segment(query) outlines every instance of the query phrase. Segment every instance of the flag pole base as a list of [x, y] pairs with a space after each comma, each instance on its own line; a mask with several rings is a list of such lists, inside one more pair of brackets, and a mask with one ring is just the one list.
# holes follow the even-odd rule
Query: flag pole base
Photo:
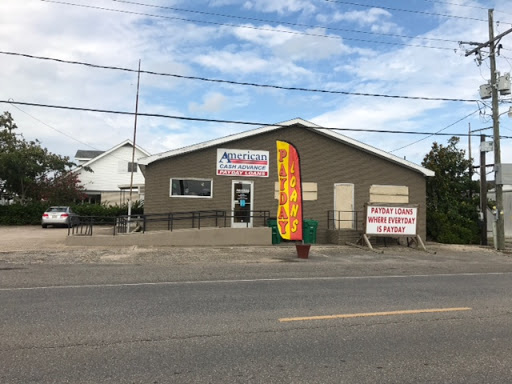
[[308, 259], [310, 250], [311, 244], [296, 244], [296, 247], [298, 258], [304, 259]]

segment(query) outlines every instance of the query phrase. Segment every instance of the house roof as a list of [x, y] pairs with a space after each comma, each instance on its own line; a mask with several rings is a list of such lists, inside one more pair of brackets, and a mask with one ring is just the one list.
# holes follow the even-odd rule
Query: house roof
[[92, 159], [104, 153], [104, 151], [90, 150], [77, 150], [75, 157], [77, 159], [84, 159], [84, 160], [88, 159]]
[[[98, 152], [99, 154], [83, 164], [82, 164], [73, 171], [76, 171], [83, 168], [84, 167], [89, 166], [93, 163], [111, 154], [117, 150], [118, 149], [126, 145], [133, 146], [133, 145], [132, 141], [128, 139], [106, 151], [84, 151], [78, 150], [77, 152], [77, 156], [79, 152]], [[150, 156], [149, 152], [143, 149], [136, 145], [135, 144], [135, 148], [139, 150], [147, 156]]]
[[421, 173], [425, 176], [435, 176], [433, 171], [374, 147], [328, 129], [324, 128], [306, 120], [299, 118], [295, 118], [275, 125], [265, 126], [201, 143], [157, 154], [139, 159], [138, 162], [142, 169], [153, 162], [173, 157], [202, 149], [226, 144], [232, 141], [238, 140], [277, 130], [294, 125], [301, 125], [318, 133], [345, 144], [398, 164]]

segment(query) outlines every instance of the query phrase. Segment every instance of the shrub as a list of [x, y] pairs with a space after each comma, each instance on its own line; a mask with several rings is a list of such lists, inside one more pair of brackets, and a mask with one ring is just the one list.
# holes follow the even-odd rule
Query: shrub
[[2, 206], [0, 206], [0, 225], [36, 225], [41, 223], [41, 217], [43, 213], [47, 207], [47, 205], [42, 203], [30, 203], [26, 204], [17, 204]]
[[[41, 222], [41, 216], [51, 204], [38, 202], [39, 203], [16, 204], [0, 206], [0, 225], [39, 225]], [[94, 204], [75, 204], [70, 206], [79, 216], [115, 217], [128, 214], [128, 204], [110, 206]], [[143, 214], [143, 202], [136, 201], [132, 206], [132, 214]]]

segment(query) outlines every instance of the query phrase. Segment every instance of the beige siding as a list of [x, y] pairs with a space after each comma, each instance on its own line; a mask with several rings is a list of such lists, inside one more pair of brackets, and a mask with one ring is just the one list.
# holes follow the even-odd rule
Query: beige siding
[[[277, 215], [277, 201], [275, 197], [275, 184], [278, 179], [276, 165], [276, 140], [285, 140], [294, 144], [300, 152], [302, 179], [317, 185], [317, 200], [305, 200], [304, 205], [304, 218], [319, 220], [317, 242], [327, 242], [327, 212], [334, 209], [334, 183], [350, 183], [355, 185], [354, 209], [362, 213], [358, 216], [359, 228], [362, 228], [364, 204], [370, 201], [370, 188], [374, 185], [393, 185], [409, 187], [409, 203], [419, 205], [419, 234], [425, 238], [425, 224], [426, 186], [425, 177], [420, 173], [360, 149], [336, 141], [300, 126], [293, 126], [222, 144], [223, 148], [262, 150], [270, 150], [270, 170], [268, 178], [246, 178], [254, 181], [254, 210], [269, 210], [272, 217]], [[162, 213], [211, 209], [231, 210], [231, 181], [235, 178], [224, 176], [216, 176], [216, 147], [212, 147], [174, 157], [153, 162], [146, 167], [145, 213]], [[169, 198], [169, 181], [171, 177], [213, 178], [213, 199], [204, 199]]]
[[372, 185], [370, 189], [370, 203], [409, 203], [409, 188], [406, 186], [384, 185]]
[[[317, 200], [317, 193], [318, 189], [317, 187], [317, 183], [313, 183], [303, 182], [302, 185], [303, 200], [306, 201], [313, 201]], [[274, 197], [277, 201], [279, 198], [279, 182], [275, 182], [274, 187]]]

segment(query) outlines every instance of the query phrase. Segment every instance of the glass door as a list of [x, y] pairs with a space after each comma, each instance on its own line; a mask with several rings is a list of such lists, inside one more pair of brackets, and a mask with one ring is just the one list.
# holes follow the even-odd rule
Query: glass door
[[252, 215], [254, 194], [253, 193], [253, 181], [240, 181], [232, 180], [232, 214], [231, 227], [236, 228], [253, 228], [253, 219]]

